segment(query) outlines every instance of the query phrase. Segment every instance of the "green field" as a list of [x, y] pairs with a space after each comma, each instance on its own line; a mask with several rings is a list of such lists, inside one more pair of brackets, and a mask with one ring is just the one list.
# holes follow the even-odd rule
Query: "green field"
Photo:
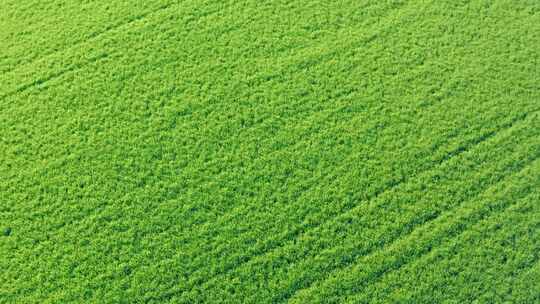
[[526, 303], [540, 303], [540, 0], [454, 0], [382, 1], [366, 0], [310, 1], [200, 0], [106, 1], [84, 0], [0, 0], [0, 303]]

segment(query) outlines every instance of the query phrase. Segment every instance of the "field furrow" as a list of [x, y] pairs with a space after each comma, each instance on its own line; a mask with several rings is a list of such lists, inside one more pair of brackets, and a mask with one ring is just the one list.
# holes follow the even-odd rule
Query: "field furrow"
[[[487, 207], [485, 211], [477, 211], [475, 217], [481, 220], [459, 234], [456, 238], [446, 240], [444, 244], [433, 246], [431, 250], [393, 272], [385, 274], [380, 281], [347, 300], [357, 303], [369, 303], [375, 294], [388, 295], [381, 298], [380, 302], [397, 300], [420, 301], [434, 298], [433, 288], [437, 289], [436, 296], [441, 300], [453, 298], [462, 301], [488, 301], [496, 299], [500, 301], [510, 301], [509, 292], [504, 290], [510, 280], [523, 281], [520, 277], [531, 275], [538, 260], [538, 234], [540, 226], [537, 218], [531, 215], [528, 211], [536, 212], [537, 203], [540, 198], [537, 190], [539, 183], [538, 166], [536, 163], [536, 172], [529, 170], [537, 184], [532, 184], [536, 189], [528, 189], [529, 193], [523, 198], [516, 197], [514, 202], [504, 201], [500, 198]], [[418, 286], [406, 279], [399, 280], [412, 271], [434, 279], [435, 274], [444, 274], [432, 283], [428, 290], [426, 286]], [[472, 282], [467, 291], [448, 290], [444, 293], [439, 291], [450, 282], [459, 280], [465, 280]], [[534, 294], [523, 294], [530, 297], [527, 301], [534, 301]], [[456, 253], [462, 247], [471, 248], [467, 251]], [[487, 248], [488, 250], [480, 252], [479, 248]], [[478, 280], [482, 275], [488, 279]], [[522, 190], [519, 196], [528, 193]], [[400, 281], [399, 286], [391, 282]], [[530, 180], [518, 180], [523, 183]], [[494, 215], [486, 215], [492, 211]], [[518, 247], [521, 253], [517, 252]]]
[[[471, 225], [487, 217], [490, 213], [503, 211], [517, 200], [538, 188], [539, 184], [538, 173], [538, 166], [539, 162], [535, 160], [530, 167], [526, 167], [516, 176], [525, 184], [518, 184], [517, 189], [505, 188], [506, 184], [512, 185], [512, 177], [502, 185], [495, 185], [481, 197], [478, 204], [475, 200], [457, 212], [447, 213], [424, 229], [413, 232], [410, 237], [394, 244], [387, 250], [375, 255], [369, 256], [363, 261], [349, 268], [333, 274], [326, 280], [310, 290], [303, 290], [296, 300], [300, 302], [306, 301], [319, 301], [316, 299], [332, 299], [332, 289], [338, 287], [340, 291], [339, 297], [348, 295], [344, 290], [351, 292], [360, 292], [372, 281], [393, 270], [398, 269], [407, 263], [412, 262], [430, 252], [432, 248], [438, 249], [441, 242], [461, 234]], [[335, 284], [344, 284], [341, 286], [335, 286]]]
[[[287, 292], [285, 285], [277, 288], [289, 294], [311, 282], [320, 276], [326, 276], [334, 268], [346, 267], [360, 256], [365, 255], [411, 231], [417, 226], [434, 219], [444, 210], [456, 205], [467, 196], [473, 196], [490, 182], [503, 177], [505, 173], [518, 169], [530, 159], [534, 160], [540, 152], [537, 146], [531, 151], [521, 149], [514, 144], [522, 139], [512, 132], [507, 132], [503, 138], [480, 147], [484, 154], [475, 153], [475, 149], [465, 154], [469, 160], [469, 164], [459, 157], [452, 160], [451, 164], [442, 169], [434, 170], [420, 176], [419, 180], [415, 180], [383, 195], [370, 204], [361, 204], [350, 212], [342, 215], [313, 231], [307, 231], [300, 240], [292, 242], [288, 246], [254, 262], [223, 279], [218, 277], [212, 279], [212, 284], [218, 284], [232, 280], [238, 276], [243, 283], [250, 276], [252, 281], [255, 269], [270, 269], [276, 276], [276, 284], [290, 284], [291, 292]], [[506, 144], [509, 149], [516, 149], [513, 157], [505, 158], [502, 154], [498, 159], [491, 155], [492, 147], [497, 146], [510, 138], [517, 140]], [[482, 171], [478, 173], [471, 169], [475, 162], [479, 165], [498, 165], [497, 169], [487, 166], [483, 171], [488, 176], [482, 176]], [[429, 181], [434, 180], [434, 176], [440, 181], [441, 177], [451, 178], [445, 184], [431, 185], [432, 191], [425, 193], [430, 187]], [[522, 135], [528, 136], [528, 123], [522, 123]], [[462, 169], [458, 169], [465, 164], [471, 177], [464, 174]], [[287, 279], [277, 275], [282, 266]], [[375, 214], [385, 213], [385, 217], [374, 219]], [[363, 231], [363, 237], [356, 236], [353, 231]], [[317, 265], [316, 270], [306, 271], [313, 264]], [[538, 137], [534, 136], [529, 142], [533, 143], [538, 142]], [[245, 290], [248, 286], [238, 285], [238, 290]], [[493, 172], [498, 172], [498, 176], [488, 175]], [[464, 181], [471, 181], [472, 185], [467, 185]], [[412, 206], [402, 205], [410, 201]], [[493, 161], [486, 164], [486, 158]], [[462, 185], [458, 188], [452, 182]], [[453, 181], [450, 173], [455, 174]], [[535, 122], [539, 118], [533, 115]], [[355, 237], [350, 241], [350, 234]], [[201, 294], [208, 294], [202, 289]], [[446, 189], [453, 192], [445, 193]], [[501, 158], [501, 164], [496, 163]], [[461, 193], [455, 191], [460, 188]], [[260, 291], [257, 296], [262, 296]]]

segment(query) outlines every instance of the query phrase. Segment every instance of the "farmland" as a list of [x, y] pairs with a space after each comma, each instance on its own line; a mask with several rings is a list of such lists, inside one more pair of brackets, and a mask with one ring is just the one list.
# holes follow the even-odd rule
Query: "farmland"
[[0, 303], [474, 303], [540, 303], [540, 2], [531, 0], [355, 1], [154, 0], [132, 1], [0, 0]]

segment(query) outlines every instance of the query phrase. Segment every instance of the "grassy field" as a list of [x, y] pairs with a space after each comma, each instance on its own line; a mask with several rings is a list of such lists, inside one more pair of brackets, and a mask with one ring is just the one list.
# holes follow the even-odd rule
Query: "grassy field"
[[339, 1], [172, 0], [134, 1], [0, 0], [0, 303], [503, 303], [540, 303], [540, 2], [535, 0]]

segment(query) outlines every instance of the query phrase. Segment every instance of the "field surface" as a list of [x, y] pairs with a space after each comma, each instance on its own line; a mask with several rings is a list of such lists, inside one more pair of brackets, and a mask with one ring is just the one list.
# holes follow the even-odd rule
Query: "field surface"
[[150, 1], [40, 0], [0, 0], [0, 303], [532, 303], [540, 303], [540, 0], [353, 1], [157, 0]]

